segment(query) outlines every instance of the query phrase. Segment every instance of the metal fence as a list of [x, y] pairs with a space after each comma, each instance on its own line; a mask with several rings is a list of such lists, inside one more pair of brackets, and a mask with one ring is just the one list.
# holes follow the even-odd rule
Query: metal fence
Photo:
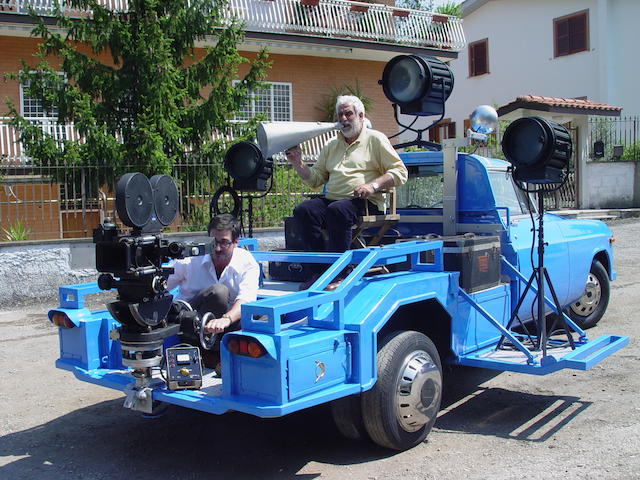
[[[114, 191], [103, 179], [111, 177], [111, 186], [115, 181], [108, 166], [88, 166], [36, 163], [24, 155], [18, 133], [0, 119], [0, 240], [44, 239], [90, 237], [93, 229], [106, 217], [116, 218]], [[204, 231], [210, 217], [210, 201], [218, 188], [230, 182], [219, 160], [211, 164], [193, 162], [175, 164], [171, 175], [176, 180], [180, 199], [178, 216], [170, 228], [174, 231]], [[285, 160], [283, 154], [275, 154], [271, 187], [268, 192], [241, 193], [243, 225], [248, 228], [250, 221], [247, 211], [250, 202], [253, 210], [251, 221], [254, 228], [281, 226], [284, 218], [292, 213], [294, 207], [311, 192]], [[322, 146], [336, 133], [328, 133], [302, 144], [304, 161], [313, 162]], [[43, 128], [54, 137], [81, 141], [71, 126], [44, 122]], [[232, 210], [224, 195], [217, 204], [220, 211]], [[126, 170], [134, 172], [142, 169], [132, 162]]]
[[596, 117], [590, 118], [589, 123], [588, 157], [590, 161], [640, 161], [640, 116], [631, 116], [627, 117]]

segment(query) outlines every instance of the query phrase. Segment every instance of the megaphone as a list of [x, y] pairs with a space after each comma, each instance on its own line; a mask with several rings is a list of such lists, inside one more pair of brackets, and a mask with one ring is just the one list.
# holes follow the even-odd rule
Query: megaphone
[[275, 154], [323, 134], [342, 127], [342, 123], [316, 122], [259, 122], [257, 129], [258, 146], [254, 143], [245, 141], [236, 143], [226, 152], [223, 163], [224, 168], [234, 180], [233, 188], [242, 191], [265, 191], [267, 182], [273, 172], [273, 163], [271, 157]]
[[264, 157], [267, 158], [278, 152], [286, 150], [299, 144], [328, 132], [343, 128], [340, 122], [333, 123], [325, 122], [260, 122], [257, 128], [257, 138], [259, 147]]

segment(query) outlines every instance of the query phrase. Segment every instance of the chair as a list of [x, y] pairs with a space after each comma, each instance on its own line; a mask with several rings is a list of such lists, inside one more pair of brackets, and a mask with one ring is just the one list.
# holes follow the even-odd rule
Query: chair
[[[359, 223], [355, 225], [352, 234], [352, 244], [357, 248], [364, 248], [367, 246], [377, 246], [389, 229], [400, 220], [400, 215], [396, 213], [396, 201], [395, 188], [392, 188], [383, 192], [387, 194], [389, 205], [386, 213], [377, 215], [370, 215], [367, 202], [364, 216], [360, 217]], [[377, 231], [369, 241], [365, 242], [363, 235], [364, 231], [375, 227], [379, 227]]]

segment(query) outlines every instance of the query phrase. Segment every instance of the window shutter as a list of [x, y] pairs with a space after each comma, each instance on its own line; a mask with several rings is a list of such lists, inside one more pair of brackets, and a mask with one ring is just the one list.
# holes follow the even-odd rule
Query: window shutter
[[589, 46], [588, 37], [588, 9], [562, 18], [554, 19], [554, 53], [555, 57], [568, 55], [588, 50]]

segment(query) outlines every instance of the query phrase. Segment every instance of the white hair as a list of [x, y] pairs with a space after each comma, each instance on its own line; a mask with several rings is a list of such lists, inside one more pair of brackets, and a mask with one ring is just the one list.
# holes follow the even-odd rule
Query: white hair
[[356, 115], [359, 115], [360, 113], [365, 114], [365, 108], [362, 102], [358, 97], [351, 95], [342, 95], [337, 97], [336, 102], [335, 111], [337, 115], [338, 110], [341, 105], [349, 105], [353, 106]]

